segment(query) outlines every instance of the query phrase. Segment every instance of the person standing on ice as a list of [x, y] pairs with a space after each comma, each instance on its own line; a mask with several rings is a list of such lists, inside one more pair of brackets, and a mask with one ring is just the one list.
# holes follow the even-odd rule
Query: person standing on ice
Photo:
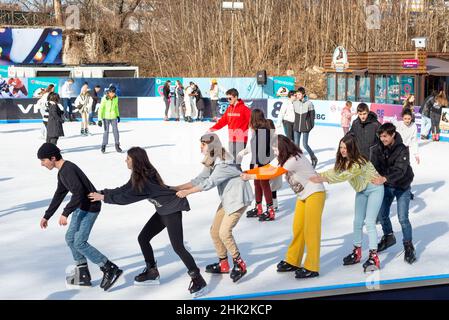
[[354, 245], [353, 252], [343, 259], [344, 266], [360, 263], [362, 256], [363, 225], [365, 225], [368, 233], [369, 243], [369, 259], [363, 264], [364, 272], [378, 270], [380, 267], [380, 261], [377, 252], [377, 234], [376, 223], [379, 210], [382, 204], [384, 193], [384, 186], [373, 184], [371, 181], [379, 176], [379, 175], [372, 163], [367, 160], [359, 151], [354, 136], [347, 135], [340, 140], [339, 147], [334, 168], [319, 174], [319, 176], [311, 177], [310, 181], [317, 183], [322, 182], [326, 182], [332, 184], [348, 181], [356, 192], [355, 203], [354, 227], [353, 231]]
[[88, 136], [89, 132], [88, 125], [89, 127], [89, 115], [94, 107], [94, 100], [93, 100], [90, 92], [88, 83], [87, 82], [82, 85], [80, 95], [76, 99], [74, 104], [77, 110], [81, 115], [81, 131], [80, 131], [82, 136]]
[[308, 153], [311, 159], [312, 165], [315, 168], [318, 162], [318, 160], [313, 151], [310, 147], [308, 143], [309, 135], [315, 124], [315, 115], [316, 115], [313, 103], [306, 94], [305, 88], [299, 87], [296, 93], [297, 99], [293, 102], [295, 114], [294, 135], [294, 140], [299, 149], [300, 145], [301, 135], [303, 138], [303, 145], [305, 149]]
[[414, 178], [413, 170], [410, 164], [410, 155], [409, 148], [404, 145], [401, 135], [396, 131], [396, 127], [391, 123], [385, 123], [379, 128], [378, 132], [381, 142], [373, 148], [372, 162], [381, 176], [373, 180], [373, 184], [385, 184], [385, 193], [383, 199], [382, 205], [378, 214], [384, 234], [378, 246], [378, 252], [381, 252], [394, 245], [396, 242], [390, 218], [390, 208], [395, 197], [397, 201], [397, 212], [403, 235], [403, 243], [405, 251], [404, 260], [410, 264], [414, 263], [416, 260], [415, 250], [412, 241], [412, 227], [409, 218], [409, 205], [411, 198], [411, 184]]
[[54, 85], [50, 84], [43, 92], [42, 96], [39, 99], [36, 104], [42, 116], [43, 122], [44, 128], [43, 126], [42, 135], [45, 139], [47, 135], [47, 127], [49, 114], [48, 113], [48, 107], [47, 103], [48, 101], [48, 97], [50, 93], [54, 92]]
[[159, 284], [159, 273], [150, 241], [166, 228], [168, 233], [171, 244], [175, 252], [187, 267], [191, 282], [189, 288], [190, 293], [195, 297], [205, 294], [207, 290], [207, 285], [200, 272], [192, 256], [186, 249], [184, 245], [182, 218], [182, 211], [191, 211], [187, 199], [181, 199], [176, 196], [176, 192], [165, 185], [158, 172], [150, 162], [145, 149], [134, 147], [127, 151], [126, 165], [131, 171], [131, 179], [121, 187], [113, 189], [106, 189], [102, 191], [90, 193], [89, 197], [92, 202], [101, 201], [111, 204], [126, 205], [145, 200], [149, 201], [156, 206], [156, 212], [145, 225], [138, 237], [138, 241], [145, 259], [146, 267], [143, 272], [135, 277], [135, 285], [150, 285]]
[[228, 125], [229, 146], [228, 150], [235, 160], [234, 160], [239, 166], [241, 163], [237, 158], [237, 156], [240, 152], [245, 149], [248, 141], [248, 133], [251, 114], [251, 109], [246, 106], [243, 100], [239, 99], [239, 92], [235, 89], [231, 89], [226, 92], [226, 94], [229, 105], [227, 109], [223, 115], [214, 126], [209, 129], [209, 133], [211, 133], [219, 130]]
[[296, 101], [296, 91], [291, 90], [288, 94], [288, 100], [283, 103], [279, 112], [278, 118], [277, 127], [283, 127], [285, 135], [294, 142], [294, 132], [295, 112], [293, 103]]
[[64, 113], [63, 108], [60, 104], [60, 99], [58, 94], [51, 92], [48, 96], [45, 109], [46, 108], [48, 116], [47, 131], [47, 138], [46, 142], [50, 143], [57, 144], [59, 137], [64, 136], [63, 124], [64, 122], [63, 117]]
[[184, 198], [191, 194], [210, 190], [216, 187], [218, 190], [221, 202], [216, 212], [215, 218], [210, 230], [211, 236], [220, 262], [206, 266], [206, 272], [216, 274], [224, 274], [229, 273], [230, 269], [228, 261], [228, 253], [231, 254], [234, 264], [230, 276], [234, 283], [241, 279], [247, 272], [247, 266], [243, 259], [233, 236], [232, 232], [243, 214], [254, 198], [250, 184], [241, 180], [240, 177], [241, 172], [235, 163], [233, 157], [224, 149], [218, 136], [212, 132], [201, 137], [201, 152], [205, 157], [203, 161], [204, 168], [200, 175], [188, 183], [173, 188], [178, 191], [177, 197]]
[[[285, 136], [279, 134], [278, 139], [278, 144], [274, 148], [274, 152], [277, 156], [280, 167], [274, 171], [266, 172], [260, 170], [258, 174], [247, 173], [241, 174], [242, 180], [271, 180], [276, 177], [286, 174], [286, 179], [297, 197], [293, 223], [293, 237], [284, 259], [276, 267], [278, 272], [295, 272], [295, 278], [302, 279], [319, 277], [320, 265], [321, 222], [326, 196], [324, 185], [320, 183], [309, 182], [309, 178], [317, 174], [309, 160], [306, 158], [301, 150], [295, 143]], [[303, 259], [305, 251], [307, 254], [303, 265]]]
[[74, 117], [72, 112], [73, 108], [72, 103], [73, 105], [73, 99], [76, 95], [74, 89], [74, 81], [73, 79], [69, 79], [64, 82], [64, 83], [60, 90], [60, 94], [62, 99], [64, 108], [65, 108], [68, 121], [76, 121]]
[[103, 140], [101, 150], [102, 153], [105, 153], [108, 142], [109, 136], [109, 130], [110, 126], [112, 126], [115, 143], [115, 147], [117, 152], [121, 154], [122, 150], [120, 147], [118, 124], [120, 122], [119, 103], [118, 98], [116, 94], [116, 88], [112, 85], [107, 91], [106, 95], [102, 98], [100, 107], [98, 111], [98, 124], [100, 127], [103, 126], [103, 119], [104, 121], [104, 129]]
[[68, 218], [71, 214], [71, 221], [65, 237], [67, 243], [72, 253], [73, 258], [76, 263], [76, 267], [72, 275], [66, 278], [68, 284], [83, 287], [87, 287], [91, 286], [91, 276], [88, 268], [87, 259], [98, 265], [103, 273], [103, 276], [100, 287], [107, 291], [114, 285], [123, 272], [103, 254], [87, 242], [92, 229], [101, 209], [101, 203], [91, 203], [86, 195], [97, 190], [80, 168], [73, 163], [62, 158], [60, 150], [56, 145], [49, 143], [45, 143], [38, 149], [37, 156], [43, 166], [49, 170], [58, 169], [58, 183], [57, 188], [50, 205], [40, 223], [41, 229], [46, 229], [50, 219], [58, 209], [68, 192], [72, 192], [72, 198], [65, 208], [59, 220], [60, 226], [66, 226], [68, 223]]
[[379, 141], [377, 134], [377, 130], [381, 125], [377, 117], [376, 113], [370, 111], [368, 105], [365, 103], [360, 103], [357, 107], [357, 111], [358, 117], [352, 124], [351, 128], [347, 134], [351, 134], [355, 137], [358, 149], [363, 157], [370, 160], [371, 155], [371, 150]]

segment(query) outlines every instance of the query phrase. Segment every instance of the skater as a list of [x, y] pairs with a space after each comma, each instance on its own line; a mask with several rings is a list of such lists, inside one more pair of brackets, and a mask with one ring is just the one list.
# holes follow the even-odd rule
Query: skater
[[46, 109], [48, 113], [47, 136], [46, 142], [56, 145], [58, 141], [59, 137], [64, 136], [63, 124], [64, 122], [63, 117], [64, 113], [63, 108], [61, 110], [59, 94], [52, 92], [48, 96], [48, 100], [46, 104]]
[[214, 132], [219, 130], [228, 125], [229, 146], [228, 150], [239, 166], [241, 162], [237, 160], [237, 156], [241, 151], [245, 149], [248, 141], [248, 131], [251, 115], [251, 111], [239, 97], [239, 92], [235, 89], [231, 89], [226, 92], [226, 94], [229, 105], [226, 111], [214, 126], [209, 129], [209, 133]]
[[277, 125], [279, 127], [283, 127], [285, 135], [294, 142], [294, 130], [295, 116], [294, 103], [296, 100], [296, 91], [292, 90], [288, 92], [288, 100], [283, 103], [279, 112], [278, 120]]
[[[277, 156], [280, 167], [274, 173], [261, 176], [250, 174], [242, 174], [242, 180], [267, 179], [271, 179], [286, 174], [286, 179], [292, 189], [297, 197], [293, 223], [293, 237], [284, 259], [277, 266], [277, 272], [295, 272], [295, 277], [299, 279], [305, 279], [319, 277], [320, 267], [321, 220], [326, 197], [324, 185], [320, 183], [309, 182], [309, 178], [317, 174], [309, 160], [304, 155], [300, 148], [292, 141], [283, 135], [279, 135], [277, 147], [274, 147], [274, 152]], [[307, 254], [303, 265], [303, 256], [307, 250]]]
[[[250, 167], [252, 169], [265, 166], [271, 162], [275, 157], [273, 149], [273, 146], [275, 142], [275, 128], [274, 123], [270, 120], [265, 119], [263, 111], [256, 109], [251, 112], [250, 126], [249, 124], [251, 135], [250, 144], [237, 155], [240, 163], [243, 156], [251, 152], [252, 157]], [[256, 179], [254, 182], [256, 203], [255, 208], [247, 212], [247, 218], [257, 218], [261, 221], [275, 221], [275, 210], [273, 204], [272, 192], [269, 180], [262, 180]], [[267, 210], [264, 213], [262, 203], [263, 197], [265, 198]]]
[[180, 121], [180, 118], [181, 112], [185, 122], [186, 120], [185, 112], [184, 95], [184, 89], [180, 81], [176, 79], [175, 96], [175, 105], [176, 121]]
[[101, 86], [100, 85], [96, 85], [91, 95], [93, 102], [92, 109], [89, 118], [89, 125], [96, 125], [96, 122], [94, 121], [95, 111], [96, 113], [98, 109], [101, 101], [101, 97], [99, 95], [101, 90]]
[[186, 108], [186, 114], [185, 112], [187, 122], [192, 123], [196, 113], [196, 101], [194, 95], [193, 97], [194, 83], [190, 82], [189, 86], [187, 86], [184, 95], [184, 100]]
[[217, 122], [218, 120], [217, 116], [217, 112], [219, 96], [219, 88], [218, 83], [216, 79], [212, 79], [211, 84], [210, 91], [211, 106], [211, 110], [212, 122]]
[[90, 93], [88, 83], [84, 83], [81, 89], [80, 95], [76, 99], [74, 104], [77, 110], [81, 115], [81, 136], [88, 136], [89, 132], [88, 125], [89, 127], [89, 115], [92, 110], [94, 102]]
[[43, 124], [44, 126], [41, 132], [42, 132], [42, 136], [46, 139], [47, 133], [47, 127], [49, 114], [48, 113], [48, 107], [47, 103], [48, 101], [48, 97], [50, 93], [54, 92], [54, 86], [55, 85], [51, 84], [42, 92], [42, 95], [36, 104], [42, 116]]
[[414, 117], [412, 111], [406, 108], [407, 109], [403, 109], [401, 116], [402, 116], [402, 121], [394, 121], [392, 122], [396, 127], [397, 132], [401, 135], [404, 145], [408, 147], [410, 151], [410, 155], [414, 157], [417, 164], [420, 164], [420, 160], [418, 146], [418, 136], [417, 138], [418, 132], [417, 127], [414, 121]]
[[365, 159], [370, 160], [371, 152], [371, 148], [377, 144], [379, 140], [377, 134], [377, 130], [381, 125], [379, 121], [377, 120], [377, 116], [374, 112], [370, 112], [368, 105], [365, 103], [360, 103], [357, 107], [357, 111], [358, 117], [352, 124], [351, 128], [348, 133], [354, 135], [355, 137], [358, 149], [361, 154]]
[[103, 119], [104, 121], [104, 129], [103, 140], [101, 148], [101, 152], [105, 153], [109, 138], [109, 127], [112, 126], [115, 143], [115, 147], [117, 152], [121, 154], [122, 150], [120, 147], [118, 124], [120, 122], [119, 103], [118, 98], [116, 94], [116, 89], [114, 86], [110, 86], [106, 94], [102, 99], [100, 107], [98, 111], [98, 124], [100, 127], [103, 126]]
[[74, 85], [74, 81], [73, 79], [69, 79], [64, 82], [64, 83], [60, 90], [61, 97], [63, 102], [63, 105], [66, 111], [66, 117], [70, 122], [75, 121], [76, 121], [74, 117], [73, 116], [73, 97], [75, 97]]
[[247, 272], [247, 267], [241, 256], [241, 253], [234, 239], [232, 232], [242, 216], [254, 198], [250, 184], [241, 180], [240, 177], [241, 172], [234, 163], [233, 158], [223, 147], [219, 138], [216, 134], [212, 133], [201, 136], [201, 152], [205, 157], [203, 161], [204, 168], [201, 174], [190, 182], [173, 188], [178, 191], [177, 195], [182, 198], [194, 193], [206, 191], [216, 187], [218, 190], [221, 202], [217, 209], [213, 223], [210, 230], [211, 236], [214, 243], [219, 262], [206, 266], [206, 272], [216, 274], [227, 274], [230, 270], [228, 259], [228, 253], [231, 254], [234, 264], [230, 276], [234, 283], [241, 279]]
[[434, 103], [435, 103], [435, 98], [437, 94], [434, 90], [431, 95], [426, 98], [422, 106], [419, 111], [421, 115], [421, 140], [428, 140], [430, 131], [431, 131], [431, 117], [430, 113]]
[[313, 168], [316, 168], [318, 161], [313, 151], [310, 147], [308, 143], [310, 131], [314, 128], [315, 120], [315, 111], [313, 103], [309, 99], [306, 93], [305, 87], [299, 87], [296, 94], [297, 98], [295, 102], [293, 103], [295, 112], [294, 137], [295, 142], [299, 149], [300, 145], [301, 136], [303, 136], [303, 146], [310, 156]]
[[352, 111], [351, 110], [352, 106], [352, 102], [351, 101], [347, 101], [341, 113], [341, 124], [343, 131], [344, 135], [346, 135], [349, 131], [351, 123], [351, 119], [353, 115]]
[[379, 213], [379, 219], [381, 223], [384, 234], [378, 246], [378, 252], [382, 252], [396, 243], [390, 218], [390, 208], [395, 197], [397, 201], [397, 212], [403, 235], [403, 243], [405, 251], [405, 261], [410, 264], [414, 263], [416, 260], [415, 250], [412, 241], [412, 227], [409, 218], [409, 205], [411, 198], [411, 190], [410, 186], [414, 178], [414, 174], [410, 162], [409, 148], [404, 145], [401, 137], [392, 123], [385, 123], [379, 128], [378, 132], [381, 142], [373, 148], [372, 162], [381, 176], [373, 180], [374, 184], [385, 184], [385, 192], [382, 204]]
[[407, 97], [404, 102], [403, 106], [403, 110], [408, 109], [412, 112], [412, 115], [414, 115], [415, 100], [415, 96], [412, 94], [408, 94]]
[[182, 215], [182, 211], [189, 211], [190, 209], [187, 199], [181, 199], [176, 196], [176, 191], [170, 189], [165, 184], [157, 171], [150, 162], [147, 154], [144, 149], [138, 147], [134, 147], [128, 150], [126, 161], [128, 167], [131, 171], [131, 178], [124, 186], [114, 189], [106, 189], [98, 193], [94, 192], [89, 194], [90, 201], [103, 201], [110, 204], [125, 205], [131, 204], [143, 200], [148, 200], [157, 207], [155, 214], [151, 217], [142, 230], [138, 237], [138, 241], [145, 259], [146, 267], [143, 272], [135, 277], [135, 285], [148, 285], [159, 284], [159, 274], [152, 247], [150, 241], [166, 228], [170, 239], [171, 244], [175, 252], [180, 258], [186, 266], [189, 274], [192, 280], [189, 287], [190, 293], [196, 297], [206, 293], [206, 283], [200, 273], [200, 271], [191, 255], [184, 246], [183, 236]]
[[168, 121], [169, 120], [168, 116], [169, 108], [170, 110], [171, 98], [171, 81], [169, 80], [167, 80], [164, 85], [163, 90], [163, 98], [165, 105], [165, 114], [164, 121]]
[[111, 262], [108, 258], [87, 242], [91, 231], [101, 209], [101, 203], [91, 203], [87, 196], [91, 192], [95, 192], [96, 189], [80, 168], [73, 163], [62, 158], [59, 148], [53, 144], [49, 143], [45, 143], [39, 149], [37, 155], [41, 161], [41, 165], [50, 170], [58, 169], [58, 186], [50, 205], [40, 223], [40, 227], [45, 230], [48, 226], [48, 221], [58, 209], [68, 192], [72, 192], [72, 198], [64, 210], [59, 220], [60, 226], [66, 226], [68, 218], [72, 213], [71, 221], [65, 237], [67, 243], [77, 264], [72, 276], [67, 277], [67, 284], [83, 287], [87, 287], [91, 286], [91, 278], [87, 262], [89, 260], [98, 265], [103, 273], [103, 276], [100, 287], [106, 291], [110, 289], [116, 282], [122, 273], [118, 266]]
[[334, 168], [324, 172], [317, 176], [310, 178], [311, 182], [327, 182], [331, 184], [348, 181], [356, 192], [355, 201], [355, 210], [353, 236], [354, 240], [354, 247], [353, 252], [343, 259], [343, 265], [352, 265], [360, 262], [362, 257], [362, 249], [363, 227], [365, 224], [368, 233], [369, 243], [369, 259], [363, 264], [364, 272], [380, 269], [380, 261], [377, 252], [377, 237], [376, 222], [379, 210], [381, 206], [384, 194], [384, 186], [371, 183], [372, 180], [379, 176], [372, 163], [367, 160], [359, 151], [354, 136], [347, 135], [341, 139]]
[[195, 84], [193, 93], [192, 94], [194, 95], [195, 103], [198, 113], [197, 112], [198, 116], [196, 120], [197, 121], [204, 121], [204, 102], [201, 90], [197, 84]]
[[440, 124], [442, 112], [442, 108], [446, 108], [448, 105], [448, 101], [446, 97], [446, 95], [444, 91], [440, 91], [440, 93], [435, 97], [435, 101], [430, 109], [431, 127], [432, 136], [432, 140], [437, 142], [440, 141]]

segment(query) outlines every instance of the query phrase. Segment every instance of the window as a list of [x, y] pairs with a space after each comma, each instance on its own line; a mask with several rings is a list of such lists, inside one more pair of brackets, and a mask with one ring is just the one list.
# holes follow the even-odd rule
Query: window
[[337, 80], [337, 100], [342, 101], [346, 100], [346, 75], [344, 74], [339, 74]]
[[368, 77], [360, 77], [359, 86], [359, 100], [362, 102], [370, 102], [371, 98], [370, 94], [371, 90], [370, 85], [371, 87], [370, 78]]
[[387, 77], [388, 82], [387, 99], [387, 104], [401, 104], [400, 91], [400, 85], [399, 76], [397, 75], [391, 75]]
[[375, 103], [379, 103], [384, 104], [386, 103], [387, 89], [387, 80], [386, 76], [376, 76], [375, 81]]
[[354, 101], [356, 100], [355, 94], [355, 90], [356, 86], [355, 77], [353, 76], [349, 77], [348, 78], [347, 97], [347, 100]]
[[328, 74], [327, 79], [327, 99], [332, 101], [336, 100], [336, 87], [335, 89], [336, 74]]
[[402, 76], [401, 79], [401, 102], [403, 102], [407, 97], [410, 94], [414, 95], [415, 93], [415, 77], [413, 76]]

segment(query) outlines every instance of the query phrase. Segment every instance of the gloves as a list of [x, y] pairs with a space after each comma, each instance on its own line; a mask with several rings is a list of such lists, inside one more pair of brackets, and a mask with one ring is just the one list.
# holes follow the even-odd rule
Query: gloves
[[103, 125], [102, 120], [98, 120], [98, 122], [97, 123], [99, 127], [103, 127], [101, 126]]
[[120, 123], [120, 117], [117, 117], [117, 122]]

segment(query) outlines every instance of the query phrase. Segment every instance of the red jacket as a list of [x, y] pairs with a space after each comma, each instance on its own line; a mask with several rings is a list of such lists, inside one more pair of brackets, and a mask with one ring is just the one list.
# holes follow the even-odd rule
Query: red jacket
[[229, 105], [229, 106], [223, 116], [219, 120], [209, 131], [213, 132], [219, 130], [227, 125], [229, 133], [229, 142], [248, 142], [248, 132], [249, 124], [251, 116], [251, 110], [244, 104], [243, 100], [239, 99], [236, 105]]

